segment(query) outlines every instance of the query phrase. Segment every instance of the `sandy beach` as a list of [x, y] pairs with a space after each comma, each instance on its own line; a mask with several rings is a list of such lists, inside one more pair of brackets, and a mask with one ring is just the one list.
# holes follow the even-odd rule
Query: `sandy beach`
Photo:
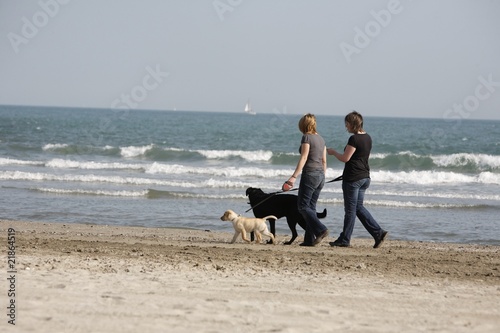
[[[351, 248], [331, 248], [332, 235], [317, 247], [311, 248], [298, 247], [299, 241], [290, 246], [282, 245], [287, 235], [278, 235], [278, 245], [244, 244], [240, 239], [234, 244], [229, 244], [232, 234], [199, 230], [9, 221], [0, 221], [0, 230], [4, 244], [0, 300], [4, 314], [0, 327], [1, 332], [288, 332], [498, 332], [500, 328], [500, 247], [491, 246], [406, 242], [389, 239], [377, 250], [369, 239], [354, 239]], [[8, 242], [8, 234], [15, 235], [14, 242]], [[14, 252], [9, 253], [8, 245], [15, 246]], [[7, 309], [13, 300], [15, 311]]]

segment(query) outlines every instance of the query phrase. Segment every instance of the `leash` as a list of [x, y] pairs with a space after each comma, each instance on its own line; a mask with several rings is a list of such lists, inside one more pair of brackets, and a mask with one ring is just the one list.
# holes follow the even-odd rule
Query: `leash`
[[338, 181], [343, 180], [343, 176], [341, 175], [339, 176], [338, 177], [327, 182], [324, 184], [329, 183], [330, 183]]
[[[280, 190], [282, 191], [273, 192], [269, 193], [269, 196], [265, 199], [253, 206], [246, 210], [245, 213], [246, 213], [263, 203], [275, 195], [286, 192], [296, 191], [299, 189], [297, 188], [293, 188], [287, 191]], [[325, 184], [334, 182], [339, 181], [343, 179], [343, 177], [342, 175], [338, 177], [325, 183]]]
[[287, 192], [298, 190], [298, 188], [294, 188], [287, 191], [283, 191], [283, 190], [275, 192], [269, 193], [269, 196], [265, 199], [258, 203], [254, 206], [251, 207], [244, 212], [246, 213], [251, 210], [263, 203], [275, 195], [282, 193]]

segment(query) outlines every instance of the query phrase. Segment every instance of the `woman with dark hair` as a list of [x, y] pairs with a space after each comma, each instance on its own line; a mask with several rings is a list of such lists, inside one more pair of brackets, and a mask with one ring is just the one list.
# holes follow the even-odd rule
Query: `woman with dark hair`
[[348, 132], [352, 133], [342, 154], [331, 148], [327, 148], [327, 153], [334, 156], [340, 161], [345, 163], [342, 186], [343, 192], [345, 216], [343, 230], [337, 240], [329, 244], [332, 246], [345, 247], [349, 247], [356, 217], [358, 217], [365, 228], [375, 240], [374, 248], [378, 248], [387, 237], [388, 232], [382, 229], [363, 204], [365, 191], [370, 186], [370, 169], [368, 161], [372, 147], [372, 138], [363, 130], [363, 119], [362, 115], [355, 111], [346, 115], [345, 120], [345, 125]]

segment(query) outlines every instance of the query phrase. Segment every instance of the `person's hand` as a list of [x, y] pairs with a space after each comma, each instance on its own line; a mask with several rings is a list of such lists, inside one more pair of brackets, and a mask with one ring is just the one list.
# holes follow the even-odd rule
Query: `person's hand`
[[295, 180], [295, 178], [296, 177], [292, 176], [282, 185], [282, 190], [286, 192], [287, 191], [291, 190], [293, 188]]
[[330, 155], [334, 155], [335, 151], [333, 148], [327, 148], [327, 154]]

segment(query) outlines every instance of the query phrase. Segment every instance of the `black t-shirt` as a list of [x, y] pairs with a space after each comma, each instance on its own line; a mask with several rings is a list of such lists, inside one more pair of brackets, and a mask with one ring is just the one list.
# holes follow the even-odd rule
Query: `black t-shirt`
[[371, 137], [367, 134], [354, 134], [348, 139], [348, 144], [356, 149], [350, 160], [345, 164], [343, 175], [343, 180], [349, 182], [354, 182], [366, 178], [370, 178], [370, 168], [368, 162], [369, 157], [372, 146], [372, 141]]

